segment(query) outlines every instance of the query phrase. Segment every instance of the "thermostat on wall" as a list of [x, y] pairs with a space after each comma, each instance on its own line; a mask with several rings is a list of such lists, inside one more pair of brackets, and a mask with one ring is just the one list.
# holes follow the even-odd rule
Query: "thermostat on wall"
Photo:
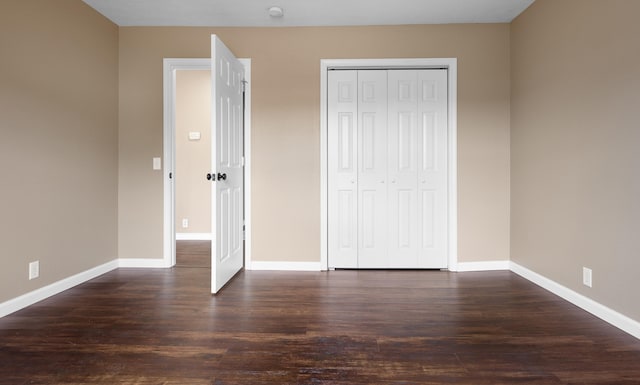
[[189, 132], [188, 136], [189, 140], [195, 141], [200, 140], [201, 136], [201, 133], [199, 132]]

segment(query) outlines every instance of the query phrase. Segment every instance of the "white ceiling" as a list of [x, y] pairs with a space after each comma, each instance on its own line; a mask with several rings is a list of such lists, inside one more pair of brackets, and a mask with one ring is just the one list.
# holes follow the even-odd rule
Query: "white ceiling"
[[[461, 23], [506, 23], [511, 21], [528, 7], [535, 0], [82, 0], [120, 26], [239, 26], [243, 27], [258, 26], [333, 26], [366, 25], [438, 24]], [[281, 6], [284, 10], [284, 17], [276, 19], [269, 16], [267, 10], [272, 6]]]

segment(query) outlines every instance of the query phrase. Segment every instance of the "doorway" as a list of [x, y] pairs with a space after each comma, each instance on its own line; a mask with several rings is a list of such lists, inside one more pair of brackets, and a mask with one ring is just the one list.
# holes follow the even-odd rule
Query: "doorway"
[[[163, 186], [164, 190], [163, 209], [163, 265], [167, 267], [176, 266], [176, 232], [181, 234], [178, 238], [189, 240], [211, 237], [210, 228], [200, 227], [193, 232], [186, 232], [182, 227], [183, 219], [187, 219], [187, 228], [192, 228], [193, 221], [189, 218], [183, 218], [176, 215], [176, 176], [177, 167], [176, 136], [177, 78], [179, 73], [186, 71], [203, 72], [211, 72], [211, 59], [205, 58], [166, 58], [163, 65], [164, 103], [163, 154], [165, 161], [165, 168], [163, 172]], [[245, 69], [245, 80], [247, 81], [244, 94], [244, 134], [243, 138], [244, 152], [244, 218], [245, 222], [244, 245], [244, 266], [250, 266], [251, 262], [251, 116], [251, 59], [239, 59]], [[199, 240], [193, 245], [187, 245], [182, 251], [186, 254], [195, 254], [196, 258], [200, 259], [204, 248], [201, 243], [206, 241]], [[191, 130], [187, 128], [187, 141], [191, 138], [196, 142], [197, 132], [201, 132], [199, 142], [204, 140], [203, 132], [197, 129]], [[202, 173], [201, 178], [206, 182], [206, 173]]]
[[175, 195], [176, 267], [194, 267], [211, 268], [211, 192], [212, 184], [203, 177], [211, 168], [211, 70], [177, 70], [175, 78], [175, 155]]
[[[330, 210], [335, 209], [336, 195], [331, 186], [331, 175], [335, 176], [335, 170], [331, 172], [331, 164], [335, 162], [335, 157], [341, 155], [334, 151], [330, 151], [329, 108], [330, 71], [363, 71], [374, 70], [382, 73], [391, 70], [398, 70], [407, 72], [433, 69], [444, 70], [446, 87], [448, 93], [446, 97], [446, 141], [445, 145], [447, 169], [443, 177], [446, 205], [442, 214], [443, 229], [441, 254], [444, 260], [437, 265], [453, 271], [457, 269], [457, 122], [457, 94], [456, 90], [457, 70], [457, 62], [455, 58], [443, 59], [376, 59], [354, 60], [321, 60], [321, 67], [321, 222], [321, 265], [326, 269], [341, 267], [358, 267], [357, 261], [354, 265], [345, 259], [350, 266], [344, 266], [329, 262], [329, 254], [335, 251], [335, 233], [340, 220], [344, 219], [345, 228], [352, 227], [351, 240], [358, 236], [358, 228], [351, 225], [358, 220], [357, 201], [357, 190], [352, 191], [353, 200], [349, 200], [345, 191], [345, 202], [352, 202], [350, 214], [336, 221], [335, 210], [331, 218]], [[345, 183], [357, 186], [355, 178], [346, 178]], [[351, 145], [356, 155], [359, 146], [354, 140]], [[390, 267], [420, 267], [420, 265], [405, 266], [389, 266]], [[368, 92], [366, 87], [358, 92]], [[349, 91], [345, 88], [345, 97]], [[345, 149], [342, 154], [348, 155]], [[345, 114], [345, 122], [349, 122]], [[358, 245], [356, 240], [352, 245]], [[385, 267], [382, 265], [373, 267]]]

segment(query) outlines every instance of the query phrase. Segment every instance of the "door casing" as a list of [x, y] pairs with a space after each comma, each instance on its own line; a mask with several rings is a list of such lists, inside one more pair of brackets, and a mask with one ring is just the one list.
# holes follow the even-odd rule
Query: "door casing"
[[320, 245], [321, 267], [324, 271], [328, 269], [328, 158], [327, 135], [328, 131], [327, 120], [327, 72], [332, 69], [413, 69], [446, 68], [448, 72], [448, 177], [448, 240], [447, 244], [448, 266], [449, 271], [457, 271], [457, 164], [457, 58], [411, 58], [409, 59], [322, 59], [320, 72], [321, 87], [320, 104], [321, 138], [320, 158], [321, 168], [321, 189], [320, 193], [321, 219], [321, 240]]
[[[175, 91], [176, 71], [181, 70], [211, 70], [211, 58], [165, 58], [163, 64], [163, 99], [164, 103], [163, 144], [163, 156], [164, 160], [163, 181], [164, 196], [163, 201], [163, 267], [172, 267], [176, 264], [175, 241], [175, 178], [169, 178], [170, 173], [175, 174], [175, 115], [176, 95]], [[245, 267], [250, 268], [251, 262], [251, 173], [251, 59], [238, 59], [245, 66], [245, 78], [247, 82], [245, 87], [244, 130], [244, 155], [245, 159], [244, 180], [245, 248]]]

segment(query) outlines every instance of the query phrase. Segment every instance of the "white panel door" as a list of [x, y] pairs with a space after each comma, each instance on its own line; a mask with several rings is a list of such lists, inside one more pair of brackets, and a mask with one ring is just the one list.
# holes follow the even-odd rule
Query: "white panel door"
[[358, 125], [357, 102], [357, 71], [329, 71], [327, 92], [328, 104], [328, 188], [328, 248], [330, 256], [329, 263], [329, 268], [358, 268], [358, 238], [357, 201], [358, 188], [357, 171], [357, 129]]
[[395, 70], [388, 73], [388, 138], [388, 162], [389, 184], [388, 190], [389, 238], [388, 268], [414, 268], [418, 266], [418, 225], [417, 182], [418, 171], [417, 114], [417, 70]]
[[448, 169], [447, 154], [448, 142], [447, 129], [448, 125], [447, 106], [448, 95], [447, 88], [447, 70], [424, 70], [418, 71], [418, 104], [418, 125], [417, 138], [419, 159], [418, 164], [418, 223], [419, 245], [418, 268], [447, 268], [447, 251], [448, 223], [447, 216], [448, 202], [447, 179]]
[[387, 244], [388, 230], [387, 205], [387, 70], [363, 70], [358, 72], [358, 173], [357, 177], [358, 193], [358, 268], [383, 268], [388, 267], [388, 255]]
[[212, 91], [212, 175], [214, 188], [212, 188], [212, 260], [211, 287], [212, 293], [216, 293], [243, 267], [244, 257], [243, 226], [243, 126], [243, 93], [244, 67], [216, 35], [212, 35], [211, 41], [212, 51], [211, 69]]

